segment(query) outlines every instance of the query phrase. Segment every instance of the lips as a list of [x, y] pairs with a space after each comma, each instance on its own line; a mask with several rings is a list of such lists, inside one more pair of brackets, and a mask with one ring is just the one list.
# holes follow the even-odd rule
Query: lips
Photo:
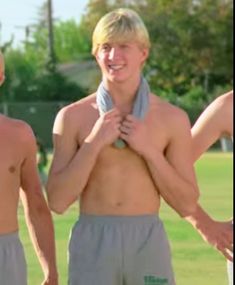
[[109, 69], [116, 71], [120, 70], [125, 66], [123, 65], [117, 65], [111, 64], [113, 65], [108, 65]]

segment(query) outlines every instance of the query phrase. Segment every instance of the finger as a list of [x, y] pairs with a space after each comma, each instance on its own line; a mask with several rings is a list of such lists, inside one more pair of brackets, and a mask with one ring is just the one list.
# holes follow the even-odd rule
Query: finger
[[127, 142], [128, 142], [129, 138], [129, 136], [128, 135], [121, 132], [120, 137], [122, 139]]
[[115, 115], [111, 116], [107, 117], [109, 116], [105, 116], [104, 120], [106, 120], [104, 121], [108, 123], [111, 122], [115, 124], [121, 124], [122, 120], [122, 118], [118, 115]]
[[232, 251], [227, 248], [224, 242], [223, 245], [221, 242], [220, 245], [215, 246], [217, 250], [223, 254], [226, 258], [227, 259], [231, 261], [233, 260], [232, 253]]
[[228, 251], [225, 250], [221, 251], [221, 252], [227, 260], [231, 261], [232, 263], [233, 261], [233, 257]]
[[114, 122], [120, 124], [121, 126], [122, 120], [121, 116], [115, 116], [114, 118]]
[[122, 125], [128, 128], [133, 128], [134, 126], [134, 122], [129, 122], [131, 121], [124, 120], [122, 123]]
[[138, 122], [137, 118], [134, 116], [130, 114], [125, 117], [125, 121], [136, 123], [134, 122]]
[[114, 108], [105, 113], [105, 117], [109, 117], [112, 116], [110, 117], [115, 116], [121, 116], [120, 111], [116, 108]]
[[129, 135], [131, 131], [131, 128], [127, 127], [122, 124], [121, 123], [120, 130], [123, 134]]
[[122, 124], [118, 123], [116, 124], [116, 128], [121, 135], [121, 129], [120, 131], [121, 125]]
[[233, 245], [231, 244], [230, 243], [227, 247], [228, 250], [232, 253], [233, 253]]

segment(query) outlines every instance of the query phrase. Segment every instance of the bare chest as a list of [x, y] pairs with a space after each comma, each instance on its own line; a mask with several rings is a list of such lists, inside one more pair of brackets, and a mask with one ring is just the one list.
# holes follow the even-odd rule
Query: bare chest
[[[165, 123], [164, 120], [153, 112], [149, 112], [149, 114], [148, 114], [143, 122], [145, 125], [147, 129], [147, 135], [148, 137], [146, 138], [148, 142], [155, 145], [157, 150], [164, 152], [164, 151], [168, 144], [169, 140], [169, 135], [168, 128]], [[82, 144], [86, 138], [91, 132], [94, 127], [97, 120], [98, 120], [99, 116], [98, 112], [96, 111], [97, 112], [93, 112], [93, 114], [89, 114], [89, 117], [85, 117], [81, 120], [80, 121], [79, 127], [79, 131], [77, 135], [77, 141], [79, 145], [83, 145]], [[131, 154], [130, 149], [126, 148], [121, 152], [116, 149], [111, 145], [109, 149], [109, 154], [111, 149], [112, 151], [113, 149], [112, 155], [113, 153], [113, 156], [118, 158], [123, 157], [119, 155], [125, 153], [125, 156]], [[123, 119], [124, 121], [124, 116]]]
[[17, 174], [23, 161], [22, 148], [21, 150], [20, 143], [15, 140], [17, 139], [10, 136], [4, 136], [1, 133], [0, 138], [0, 175], [3, 181], [4, 176], [6, 178], [11, 177]]

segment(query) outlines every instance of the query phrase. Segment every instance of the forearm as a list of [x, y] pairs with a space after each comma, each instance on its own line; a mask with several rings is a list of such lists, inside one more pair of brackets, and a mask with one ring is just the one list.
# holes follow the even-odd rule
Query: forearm
[[204, 210], [198, 203], [195, 211], [185, 218], [192, 226], [200, 232], [203, 232], [206, 227], [207, 229], [208, 224], [213, 222], [213, 220]]
[[151, 155], [147, 155], [145, 158], [147, 164], [153, 179], [161, 195], [166, 202], [173, 208], [177, 211], [180, 216], [186, 216], [195, 211], [196, 203], [199, 196], [199, 193], [196, 186], [179, 175], [166, 159], [162, 153], [154, 151], [154, 157]]
[[26, 213], [26, 220], [28, 227], [30, 236], [38, 258], [43, 270], [44, 274], [46, 280], [54, 280], [56, 285], [56, 280], [58, 280], [58, 277], [56, 265], [55, 242], [53, 224], [51, 215], [46, 205], [47, 204], [42, 203], [39, 208], [29, 209]]
[[85, 187], [89, 178], [91, 172], [95, 164], [99, 151], [98, 147], [91, 143], [84, 143], [71, 161], [68, 166], [58, 172], [54, 172], [50, 173], [48, 181], [47, 188], [48, 200], [50, 208], [54, 211], [58, 213], [62, 213], [77, 199], [78, 199]]

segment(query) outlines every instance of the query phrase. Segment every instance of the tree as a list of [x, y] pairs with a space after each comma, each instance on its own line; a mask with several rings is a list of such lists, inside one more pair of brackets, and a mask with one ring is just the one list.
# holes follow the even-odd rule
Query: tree
[[60, 21], [56, 23], [55, 28], [55, 49], [58, 61], [59, 62], [66, 62], [79, 59], [84, 58], [90, 57], [90, 42], [86, 38], [86, 34], [84, 31], [83, 27], [78, 25], [74, 20], [70, 20], [66, 21]]
[[134, 1], [128, 0], [109, 1], [107, 0], [90, 0], [85, 14], [82, 19], [81, 24], [87, 31], [91, 38], [92, 32], [97, 22], [103, 15], [109, 11], [119, 7], [127, 7], [132, 8], [138, 12], [145, 22], [149, 32], [152, 44], [150, 56], [145, 66], [145, 74], [150, 82], [151, 88], [154, 92], [172, 102], [184, 108], [189, 109], [190, 101], [195, 108], [193, 119], [218, 93], [218, 89], [225, 91], [231, 88], [232, 82], [233, 43], [232, 30], [233, 19], [232, 14], [233, 10], [232, 1], [222, 0], [141, 0]]

